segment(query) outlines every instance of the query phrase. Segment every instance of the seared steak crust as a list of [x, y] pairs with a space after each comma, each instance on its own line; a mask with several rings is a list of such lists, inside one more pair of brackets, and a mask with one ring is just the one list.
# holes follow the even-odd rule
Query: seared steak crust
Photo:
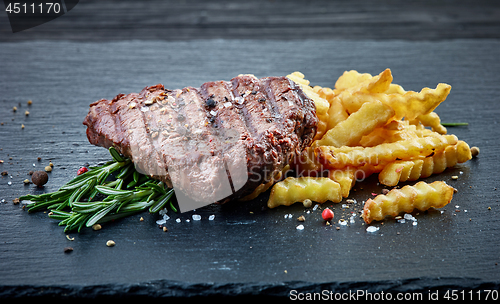
[[[121, 94], [110, 100], [102, 99], [91, 104], [89, 112], [83, 123], [87, 126], [87, 136], [90, 143], [107, 148], [112, 146], [125, 156], [131, 158], [138, 170], [179, 188], [201, 193], [205, 196], [219, 186], [221, 164], [232, 183], [233, 194], [225, 198], [239, 198], [249, 194], [260, 184], [269, 180], [274, 172], [282, 170], [294, 156], [310, 145], [316, 133], [317, 120], [314, 102], [292, 81], [285, 77], [270, 77], [259, 79], [251, 75], [241, 75], [228, 81], [206, 82], [199, 88], [188, 87], [170, 91], [160, 84], [144, 88], [140, 93]], [[241, 160], [245, 161], [245, 176], [237, 176], [231, 168]], [[220, 201], [221, 197], [214, 195], [213, 199]]]

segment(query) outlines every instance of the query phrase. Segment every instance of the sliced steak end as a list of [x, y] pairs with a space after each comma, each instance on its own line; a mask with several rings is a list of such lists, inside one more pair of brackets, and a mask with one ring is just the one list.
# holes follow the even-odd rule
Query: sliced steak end
[[102, 99], [91, 104], [89, 112], [83, 123], [87, 126], [87, 136], [90, 143], [107, 148], [113, 146], [121, 153], [132, 160], [139, 171], [165, 182], [176, 190], [180, 190], [191, 199], [208, 203], [242, 197], [251, 193], [257, 186], [271, 179], [274, 173], [283, 169], [295, 155], [311, 144], [316, 133], [317, 121], [314, 102], [293, 82], [285, 77], [268, 77], [259, 79], [251, 75], [242, 75], [227, 81], [206, 82], [198, 88], [189, 87], [169, 91], [160, 84], [144, 88], [140, 93], [121, 94], [110, 100]]

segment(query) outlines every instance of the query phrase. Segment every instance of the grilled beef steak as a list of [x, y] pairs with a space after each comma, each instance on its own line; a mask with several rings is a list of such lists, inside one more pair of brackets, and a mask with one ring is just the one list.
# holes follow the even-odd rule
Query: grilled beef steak
[[112, 146], [134, 162], [137, 170], [165, 182], [176, 190], [176, 197], [179, 189], [192, 199], [207, 203], [242, 197], [249, 194], [259, 185], [269, 180], [274, 173], [283, 169], [295, 154], [299, 154], [306, 146], [310, 145], [315, 134], [318, 120], [316, 116], [314, 102], [293, 82], [285, 77], [270, 77], [259, 79], [251, 75], [241, 75], [228, 81], [206, 82], [199, 88], [188, 87], [170, 91], [160, 84], [145, 88], [139, 93], [121, 94], [110, 100], [103, 99], [91, 104], [89, 112], [83, 123], [87, 126], [87, 137], [92, 144], [108, 148]]

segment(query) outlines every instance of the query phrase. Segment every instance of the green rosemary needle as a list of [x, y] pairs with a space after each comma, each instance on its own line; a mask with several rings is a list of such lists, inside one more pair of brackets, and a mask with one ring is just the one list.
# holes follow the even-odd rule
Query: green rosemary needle
[[459, 122], [455, 123], [442, 123], [440, 124], [446, 127], [464, 126], [468, 126], [468, 123], [464, 122]]
[[[37, 195], [28, 194], [18, 199], [31, 201], [27, 205], [28, 212], [35, 212], [43, 210], [50, 210], [49, 217], [60, 221], [58, 225], [65, 226], [64, 231], [80, 230], [84, 227], [90, 227], [97, 223], [101, 223], [121, 218], [147, 210], [151, 213], [155, 213], [162, 209], [168, 204], [173, 211], [177, 212], [172, 201], [174, 190], [166, 187], [164, 182], [153, 179], [136, 171], [132, 162], [118, 153], [112, 146], [109, 151], [113, 159], [101, 166], [91, 167], [88, 171], [77, 176], [54, 192]], [[99, 200], [94, 201], [98, 196]]]

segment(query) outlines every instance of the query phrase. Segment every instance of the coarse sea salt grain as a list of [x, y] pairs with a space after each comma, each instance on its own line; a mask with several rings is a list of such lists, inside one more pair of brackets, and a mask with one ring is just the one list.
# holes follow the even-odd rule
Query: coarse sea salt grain
[[176, 220], [177, 223], [180, 223], [181, 221], [180, 217], [179, 219], [178, 217]]
[[164, 219], [159, 219], [161, 220], [157, 220], [156, 223], [158, 225], [162, 225], [166, 223], [166, 220]]
[[210, 215], [208, 219], [211, 221], [215, 219], [215, 215]]
[[370, 226], [366, 228], [366, 231], [369, 232], [375, 232], [379, 230], [379, 227], [371, 226]]
[[192, 217], [193, 220], [197, 221], [201, 220], [201, 216], [196, 214], [193, 214]]
[[297, 226], [296, 229], [299, 230], [303, 230], [304, 228], [305, 227], [301, 224]]
[[404, 216], [405, 219], [408, 220], [417, 221], [417, 219], [412, 215], [408, 213], [407, 212]]

